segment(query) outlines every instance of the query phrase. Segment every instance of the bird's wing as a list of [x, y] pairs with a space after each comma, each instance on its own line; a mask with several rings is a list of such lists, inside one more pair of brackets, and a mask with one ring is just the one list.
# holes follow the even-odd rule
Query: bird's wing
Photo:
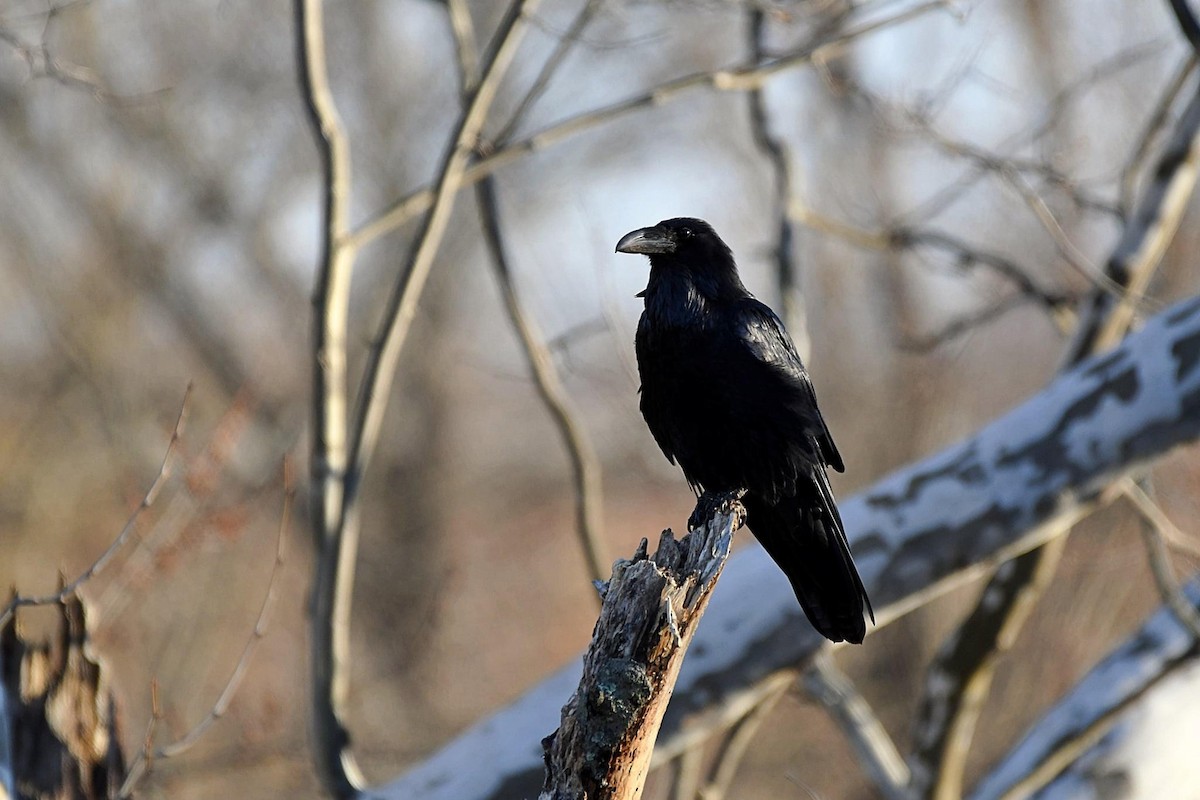
[[662, 404], [650, 401], [645, 392], [646, 372], [654, 373], [660, 370], [660, 365], [648, 343], [651, 325], [649, 320], [644, 313], [640, 319], [635, 342], [635, 348], [639, 371], [643, 384], [639, 389], [642, 397], [639, 405], [648, 428], [661, 450], [672, 465], [676, 465], [676, 456], [672, 442], [674, 438], [674, 421], [669, 409]]
[[808, 374], [782, 322], [770, 308], [753, 298], [747, 298], [739, 309], [738, 319], [742, 341], [755, 357], [781, 373], [796, 392], [797, 410], [810, 420], [815, 438], [826, 465], [840, 472], [844, 472], [844, 463], [818, 407], [815, 391]]

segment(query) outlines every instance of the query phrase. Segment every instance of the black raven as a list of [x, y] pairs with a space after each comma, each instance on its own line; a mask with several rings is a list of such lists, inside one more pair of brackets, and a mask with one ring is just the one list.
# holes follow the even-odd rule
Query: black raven
[[635, 342], [641, 385], [640, 407], [650, 431], [668, 459], [680, 466], [693, 490], [715, 494], [743, 490], [748, 527], [788, 578], [812, 626], [830, 640], [861, 643], [865, 635], [864, 607], [875, 621], [866, 592], [853, 561], [825, 468], [844, 471], [844, 464], [821, 415], [809, 376], [779, 318], [742, 286], [731, 250], [706, 221], [680, 217], [629, 233], [616, 244], [617, 252], [649, 255], [650, 274]]

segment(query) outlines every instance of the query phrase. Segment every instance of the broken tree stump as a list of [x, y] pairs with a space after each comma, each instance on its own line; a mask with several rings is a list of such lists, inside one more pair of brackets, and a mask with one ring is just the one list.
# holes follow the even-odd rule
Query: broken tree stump
[[658, 730], [686, 651], [729, 554], [733, 534], [744, 522], [745, 512], [734, 494], [710, 502], [712, 510], [704, 524], [677, 542], [669, 529], [662, 533], [656, 552], [649, 557], [645, 538], [631, 560], [617, 560], [610, 580], [602, 588], [603, 604], [584, 663], [583, 675], [577, 690], [564, 707], [559, 729], [544, 740], [546, 775], [540, 800], [636, 800], [641, 794]]
[[49, 642], [28, 642], [21, 637], [15, 613], [0, 628], [0, 798], [20, 800], [101, 800], [115, 795], [124, 777], [124, 762], [120, 751], [113, 697], [100, 664], [88, 651], [85, 610], [82, 601], [73, 593], [57, 604], [61, 634], [56, 647]]

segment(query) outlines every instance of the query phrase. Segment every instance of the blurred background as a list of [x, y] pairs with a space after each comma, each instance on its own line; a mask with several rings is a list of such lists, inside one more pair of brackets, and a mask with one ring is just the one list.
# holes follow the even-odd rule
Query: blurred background
[[[1145, 173], [1137, 149], [1189, 51], [1165, 2], [982, 0], [923, 6], [898, 1], [612, 0], [590, 4], [588, 25], [571, 30], [583, 4], [548, 0], [539, 8], [483, 131], [486, 146], [503, 145], [678, 78], [794, 51], [915, 11], [770, 78], [761, 93], [698, 88], [576, 131], [499, 169], [495, 189], [517, 294], [540, 329], [603, 470], [603, 540], [612, 559], [666, 526], [681, 530], [694, 502], [681, 475], [659, 453], [638, 412], [632, 342], [648, 265], [611, 251], [621, 234], [675, 215], [707, 218], [735, 250], [748, 288], [782, 313], [806, 350], [823, 409], [849, 468], [834, 487], [847, 496], [898, 466], [961, 438], [1040, 388], [1058, 369], [1073, 302], [1093, 286]], [[189, 381], [194, 386], [173, 475], [115, 564], [88, 585], [95, 648], [112, 671], [127, 750], [139, 748], [157, 682], [164, 738], [181, 735], [211, 709], [250, 638], [271, 574], [289, 463], [297, 490], [271, 625], [228, 712], [192, 750], [157, 764], [140, 789], [144, 797], [319, 797], [307, 744], [307, 593], [313, 559], [307, 500], [311, 295], [321, 236], [319, 162], [297, 82], [293, 8], [287, 3], [3, 0], [0, 4], [0, 471], [0, 584], [36, 593], [85, 568], [115, 536], [156, 475]], [[589, 640], [596, 602], [575, 530], [570, 460], [532, 382], [484, 246], [473, 192], [462, 192], [423, 296], [364, 493], [363, 535], [355, 597], [350, 728], [371, 781], [390, 778], [572, 658]], [[332, 88], [353, 149], [352, 225], [358, 226], [435, 177], [460, 107], [455, 49], [444, 4], [430, 0], [330, 0], [325, 11]], [[967, 780], [1004, 752], [1015, 736], [1158, 603], [1131, 512], [1116, 506], [1084, 524], [1049, 592], [1001, 667]], [[838, 730], [811, 699], [789, 694], [759, 732], [733, 786], [737, 798], [874, 797]], [[924, 667], [939, 640], [973, 604], [976, 587], [957, 591], [837, 655], [905, 750]], [[365, 246], [355, 266], [350, 331], [352, 377], [411, 244], [416, 218]], [[1149, 313], [1197, 290], [1195, 203], [1141, 309]], [[1196, 459], [1183, 453], [1157, 470], [1159, 502], [1185, 532], [1198, 515]], [[780, 267], [779, 163], [789, 166], [790, 269]], [[547, 57], [566, 40], [571, 48], [532, 107], [521, 104]], [[491, 35], [506, 4], [468, 4], [480, 41]], [[28, 610], [20, 622], [37, 632], [42, 611]]]

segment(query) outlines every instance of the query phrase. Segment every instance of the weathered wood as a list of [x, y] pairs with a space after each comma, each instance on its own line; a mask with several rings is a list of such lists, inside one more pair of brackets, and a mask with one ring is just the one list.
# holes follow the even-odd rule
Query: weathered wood
[[0, 797], [13, 795], [21, 800], [98, 800], [112, 796], [124, 777], [124, 763], [119, 747], [113, 698], [101, 665], [88, 653], [86, 621], [83, 604], [75, 594], [58, 605], [62, 637], [56, 647], [48, 643], [31, 643], [23, 639], [12, 616], [0, 629]]
[[[1091, 510], [1105, 487], [1200, 434], [1200, 298], [1167, 308], [1113, 351], [1063, 374], [1042, 392], [962, 442], [891, 475], [840, 506], [864, 582], [877, 607], [879, 625], [1043, 542], [1066, 519], [1077, 518]], [[693, 742], [738, 719], [759, 699], [762, 678], [805, 661], [822, 642], [804, 621], [788, 583], [761, 549], [753, 546], [732, 557], [678, 679], [673, 700], [661, 727], [655, 761], [676, 755]], [[374, 796], [431, 800], [471, 800], [529, 797], [541, 783], [544, 771], [538, 742], [580, 674], [578, 661], [547, 679], [512, 705], [482, 722]]]
[[560, 729], [544, 740], [546, 771], [541, 800], [635, 800], [641, 795], [658, 731], [686, 652], [718, 578], [728, 558], [733, 534], [744, 522], [745, 512], [737, 501], [728, 496], [702, 526], [677, 542], [669, 529], [662, 533], [656, 552], [649, 557], [645, 538], [631, 560], [617, 560], [609, 582], [602, 588], [603, 604], [584, 663], [581, 681], [563, 709]]

